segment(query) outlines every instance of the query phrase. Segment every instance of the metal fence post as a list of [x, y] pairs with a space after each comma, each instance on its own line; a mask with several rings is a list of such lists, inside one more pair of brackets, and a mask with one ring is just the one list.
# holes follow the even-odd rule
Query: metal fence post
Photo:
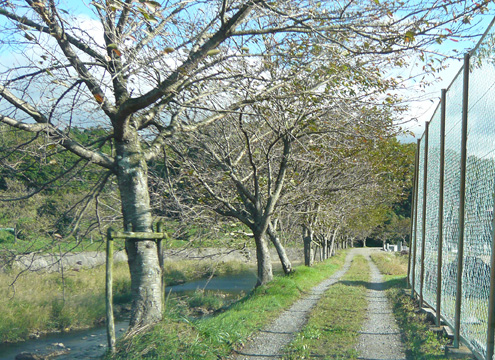
[[106, 261], [106, 323], [108, 346], [111, 352], [114, 353], [115, 351], [115, 342], [116, 342], [114, 321], [113, 306], [113, 292], [112, 288], [113, 278], [113, 239], [112, 235], [113, 229], [109, 228], [107, 232]]
[[414, 245], [411, 271], [412, 271], [411, 297], [414, 298], [415, 280], [416, 265], [417, 251], [417, 218], [418, 198], [419, 176], [419, 161], [420, 157], [419, 155], [420, 143], [421, 139], [417, 139], [417, 169], [418, 173], [417, 180], [415, 197], [414, 201], [415, 207], [414, 205], [415, 210], [414, 223]]
[[[489, 301], [488, 310], [487, 343], [487, 353], [486, 360], [492, 360], [494, 352], [495, 323], [495, 231], [492, 231], [491, 261], [490, 262], [491, 266], [490, 273], [490, 280]], [[495, 229], [495, 188], [494, 190], [494, 198], [492, 216], [492, 229]]]
[[425, 271], [424, 266], [425, 255], [426, 221], [427, 197], [427, 189], [428, 167], [428, 148], [429, 126], [429, 122], [426, 122], [425, 133], [424, 140], [425, 138], [424, 151], [425, 151], [424, 158], [424, 174], [423, 181], [423, 201], [422, 208], [423, 206], [422, 219], [422, 245], [421, 254], [420, 285], [420, 307], [423, 307], [423, 292]]
[[410, 217], [411, 221], [410, 233], [409, 248], [408, 267], [407, 274], [407, 285], [411, 287], [410, 275], [411, 277], [411, 260], [412, 256], [413, 244], [415, 246], [414, 230], [415, 230], [414, 220], [416, 216], [416, 206], [415, 201], [417, 190], [418, 182], [417, 177], [418, 179], [418, 173], [419, 151], [419, 145], [417, 145], [415, 153], [415, 163], [413, 179], [413, 185], [411, 197], [411, 213]]
[[443, 218], [444, 196], [444, 178], [445, 156], [445, 131], [446, 109], [446, 89], [441, 89], [441, 113], [440, 136], [440, 153], [439, 176], [439, 200], [438, 223], [438, 246], [437, 269], [437, 281], [436, 304], [436, 325], [440, 327], [441, 319], [441, 296], [442, 282], [443, 240]]
[[465, 190], [465, 186], [467, 151], [467, 134], [468, 112], [469, 71], [469, 63], [470, 55], [466, 53], [464, 57], [463, 78], [463, 90], [462, 113], [462, 135], [461, 139], [460, 180], [459, 218], [458, 259], [456, 290], [454, 334], [454, 347], [458, 348], [460, 343], [460, 329], [461, 315], [462, 293], [462, 278], [463, 262], [464, 240], [464, 222]]

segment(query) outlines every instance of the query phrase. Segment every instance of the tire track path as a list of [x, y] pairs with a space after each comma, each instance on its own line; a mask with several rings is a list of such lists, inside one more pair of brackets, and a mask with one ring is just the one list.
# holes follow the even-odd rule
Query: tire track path
[[330, 277], [314, 287], [308, 295], [294, 303], [289, 309], [285, 311], [272, 323], [259, 332], [256, 336], [246, 347], [239, 351], [237, 356], [233, 358], [239, 360], [272, 359], [281, 358], [282, 349], [291, 342], [306, 323], [310, 311], [317, 303], [325, 291], [332, 285], [339, 281], [342, 276], [349, 270], [353, 257], [359, 250], [353, 248], [346, 257], [343, 267]]
[[365, 322], [360, 333], [357, 349], [360, 355], [357, 359], [370, 360], [406, 360], [405, 356], [399, 330], [393, 315], [392, 308], [385, 293], [386, 287], [381, 274], [376, 266], [371, 260], [370, 253], [377, 250], [367, 249], [362, 249], [358, 252], [366, 257], [369, 262], [371, 274], [371, 281], [368, 286], [368, 291], [367, 295], [368, 301], [368, 307]]

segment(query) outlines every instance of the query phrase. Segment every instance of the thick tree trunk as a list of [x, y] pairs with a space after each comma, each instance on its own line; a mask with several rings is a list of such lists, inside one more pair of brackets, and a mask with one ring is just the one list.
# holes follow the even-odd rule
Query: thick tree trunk
[[275, 247], [281, 263], [285, 274], [290, 274], [292, 271], [291, 263], [285, 251], [285, 249], [281, 243], [272, 224], [270, 223], [267, 230], [269, 236], [271, 241]]
[[[130, 331], [136, 330], [144, 326], [158, 322], [162, 319], [162, 312], [161, 275], [157, 251], [156, 241], [135, 241], [129, 238], [125, 243], [131, 279], [131, 289], [132, 303], [131, 308]], [[117, 175], [122, 205], [122, 211], [124, 219], [124, 230], [136, 232], [152, 232], [152, 220], [149, 196], [147, 173], [147, 166], [141, 152], [139, 143], [136, 135], [131, 139], [116, 145], [117, 156]]]
[[264, 236], [253, 231], [256, 245], [257, 264], [258, 272], [258, 279], [256, 285], [256, 287], [263, 285], [271, 281], [273, 278], [272, 264], [271, 263], [270, 254], [267, 242]]

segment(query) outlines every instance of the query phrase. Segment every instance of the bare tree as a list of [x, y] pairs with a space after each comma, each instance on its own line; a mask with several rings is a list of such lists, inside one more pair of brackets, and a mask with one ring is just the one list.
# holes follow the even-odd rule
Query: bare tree
[[[47, 146], [60, 147], [116, 176], [122, 205], [123, 224], [126, 231], [151, 232], [152, 215], [148, 185], [148, 163], [161, 153], [165, 139], [181, 131], [195, 132], [200, 125], [212, 123], [249, 104], [263, 99], [264, 94], [251, 87], [250, 97], [237, 96], [236, 88], [246, 86], [238, 80], [244, 76], [242, 69], [231, 65], [234, 59], [255, 61], [259, 58], [269, 59], [272, 54], [287, 54], [287, 58], [311, 64], [313, 51], [336, 49], [340, 52], [371, 57], [396, 53], [451, 36], [442, 29], [447, 28], [453, 33], [468, 25], [470, 15], [483, 10], [487, 2], [472, 4], [466, 1], [451, 2], [447, 5], [433, 1], [381, 3], [377, 1], [366, 5], [354, 2], [312, 1], [217, 0], [211, 1], [174, 0], [160, 3], [153, 1], [92, 1], [85, 15], [71, 2], [75, 9], [66, 9], [54, 0], [0, 1], [0, 15], [3, 19], [0, 43], [14, 61], [3, 61], [0, 75], [1, 123], [45, 137]], [[133, 302], [130, 329], [135, 330], [161, 319], [161, 280], [156, 244], [152, 241], [127, 240]], [[71, 129], [100, 123], [108, 134], [90, 144], [82, 144], [73, 138]], [[275, 34], [276, 41], [271, 47], [265, 46], [264, 37]], [[112, 151], [102, 151], [101, 144], [112, 142]], [[318, 42], [308, 42], [308, 35], [314, 39]]]

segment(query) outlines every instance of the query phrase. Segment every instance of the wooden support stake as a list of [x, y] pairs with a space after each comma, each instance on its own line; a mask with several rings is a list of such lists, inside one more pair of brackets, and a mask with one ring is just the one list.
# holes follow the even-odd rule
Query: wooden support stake
[[[157, 247], [158, 257], [161, 275], [161, 286], [162, 306], [162, 313], [165, 309], [165, 286], [164, 265], [163, 240], [163, 235], [162, 238], [157, 240]], [[163, 223], [164, 222], [160, 221], [157, 224], [157, 233], [164, 235], [163, 234]]]
[[132, 239], [136, 241], [144, 240], [157, 240], [161, 239], [166, 238], [166, 234], [164, 234], [160, 232], [152, 233], [154, 232], [123, 232], [111, 230], [111, 234], [110, 235], [112, 239]]
[[115, 353], [115, 345], [116, 341], [115, 332], [114, 318], [113, 311], [113, 292], [112, 288], [113, 282], [113, 242], [112, 233], [113, 229], [109, 228], [107, 234], [106, 259], [106, 325], [107, 331], [108, 347], [112, 353]]

